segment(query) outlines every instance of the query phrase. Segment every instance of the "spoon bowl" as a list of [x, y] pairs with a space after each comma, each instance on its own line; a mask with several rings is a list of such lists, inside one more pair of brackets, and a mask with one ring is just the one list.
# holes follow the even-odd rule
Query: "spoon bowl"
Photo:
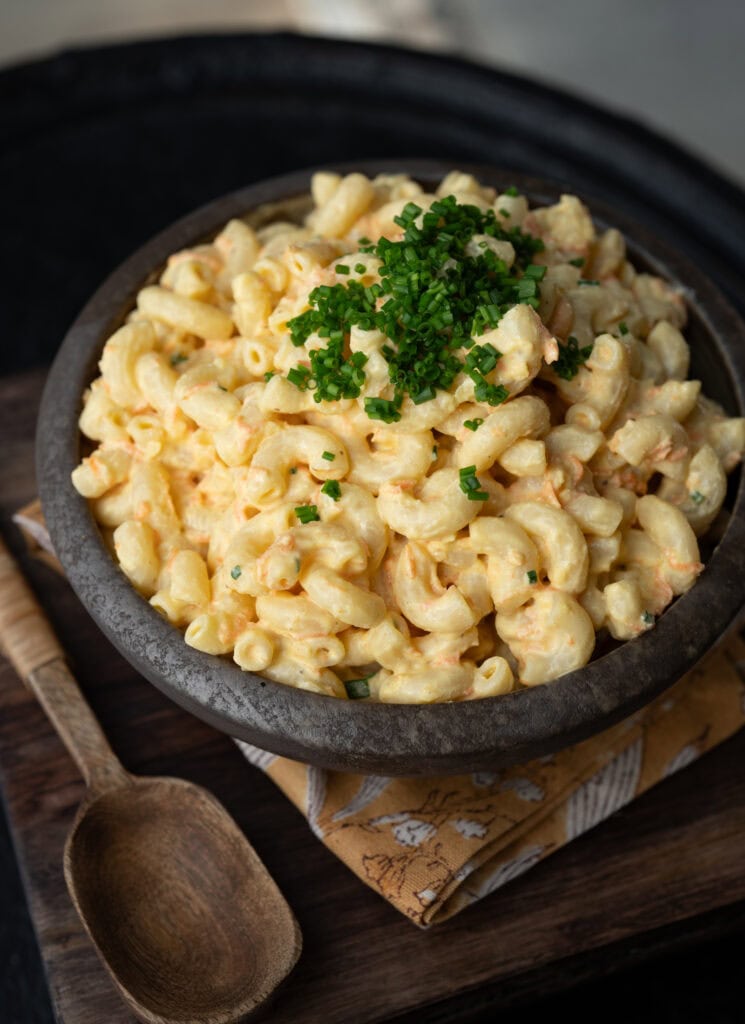
[[213, 1024], [249, 1018], [266, 1001], [294, 966], [300, 951], [300, 932], [289, 907], [255, 852], [222, 806], [203, 788], [175, 778], [130, 778], [123, 786], [92, 797], [82, 805], [66, 845], [64, 863], [68, 887], [88, 934], [112, 973], [118, 988], [143, 1021]]

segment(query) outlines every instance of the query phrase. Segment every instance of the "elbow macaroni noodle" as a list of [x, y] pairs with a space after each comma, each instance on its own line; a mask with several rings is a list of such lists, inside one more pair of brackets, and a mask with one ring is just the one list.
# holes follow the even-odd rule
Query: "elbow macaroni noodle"
[[[105, 344], [98, 377], [85, 395], [80, 430], [98, 445], [73, 473], [131, 583], [201, 651], [232, 656], [241, 669], [320, 694], [407, 703], [481, 698], [547, 682], [588, 663], [600, 630], [626, 641], [649, 629], [673, 598], [691, 588], [702, 567], [697, 540], [719, 515], [727, 478], [745, 448], [745, 419], [729, 418], [689, 380], [684, 298], [664, 280], [637, 272], [626, 258], [624, 239], [614, 228], [598, 236], [586, 207], [573, 195], [533, 211], [513, 189], [499, 195], [461, 172], [451, 172], [432, 195], [406, 176], [316, 173], [311, 184], [314, 207], [303, 224], [277, 222], [256, 230], [232, 220], [212, 242], [172, 255], [158, 282], [143, 288], [127, 321]], [[461, 372], [423, 401], [401, 396], [391, 418], [370, 418], [368, 403], [393, 407], [387, 355], [392, 342], [378, 326], [353, 324], [344, 351], [366, 367], [356, 397], [328, 395], [322, 402], [293, 379], [293, 367], [308, 379], [311, 353], [327, 343], [317, 334], [294, 344], [287, 323], [307, 310], [312, 289], [357, 281], [365, 289], [380, 281], [381, 262], [366, 239], [402, 239], [400, 216], [413, 200], [421, 221], [434, 202], [448, 195], [544, 242], [536, 256], [540, 299], [516, 303], [474, 333], [479, 352], [497, 351], [484, 374]], [[512, 242], [475, 232], [463, 252], [473, 259], [486, 250], [510, 273], [517, 256]]]

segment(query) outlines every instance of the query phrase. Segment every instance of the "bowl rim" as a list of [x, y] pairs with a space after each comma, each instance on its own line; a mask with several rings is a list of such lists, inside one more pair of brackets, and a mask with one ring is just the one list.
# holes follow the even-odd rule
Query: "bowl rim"
[[[133, 305], [136, 292], [171, 253], [215, 234], [231, 217], [243, 216], [262, 205], [308, 193], [312, 168], [267, 179], [219, 197], [174, 222], [127, 258], [99, 287], [69, 329], [49, 373], [42, 398], [36, 436], [37, 481], [52, 543], [71, 585], [90, 614], [118, 650], [166, 696], [222, 731], [272, 752], [328, 768], [386, 774], [454, 773], [525, 761], [572, 744], [619, 721], [655, 697], [688, 671], [737, 622], [745, 600], [745, 474], [741, 474], [730, 522], [693, 588], [673, 602], [650, 631], [549, 684], [501, 696], [444, 704], [402, 705], [347, 701], [286, 686], [243, 671], [231, 661], [194, 650], [184, 643], [182, 632], [162, 618], [133, 587], [108, 552], [87, 503], [73, 488], [69, 477], [80, 458], [79, 412], [82, 393], [94, 376], [102, 345]], [[682, 288], [689, 308], [708, 333], [727, 374], [739, 408], [735, 415], [745, 415], [745, 323], [704, 273], [641, 226], [582, 191], [595, 221], [622, 229], [632, 258]], [[353, 162], [322, 167], [342, 174], [357, 170], [370, 176], [397, 171], [426, 182], [440, 179], [452, 167], [440, 160], [404, 159]], [[460, 169], [499, 189], [514, 183], [535, 202], [552, 201], [569, 186], [487, 166], [460, 164]]]

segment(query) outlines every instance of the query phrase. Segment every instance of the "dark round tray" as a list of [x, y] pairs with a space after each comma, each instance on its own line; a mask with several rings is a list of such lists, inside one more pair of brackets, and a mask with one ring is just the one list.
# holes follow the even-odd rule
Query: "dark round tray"
[[451, 58], [383, 46], [275, 34], [188, 37], [77, 51], [0, 72], [0, 212], [5, 260], [0, 318], [0, 372], [50, 360], [82, 304], [114, 267], [160, 228], [216, 196], [269, 176], [309, 166], [359, 160], [429, 157], [457, 165], [459, 161], [492, 165], [563, 183], [587, 197], [604, 201], [684, 251], [745, 310], [745, 197], [739, 189], [686, 152], [635, 123], [528, 80]]

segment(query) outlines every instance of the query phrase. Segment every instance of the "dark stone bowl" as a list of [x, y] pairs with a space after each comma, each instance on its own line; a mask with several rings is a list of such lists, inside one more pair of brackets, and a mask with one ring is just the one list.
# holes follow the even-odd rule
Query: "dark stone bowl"
[[[386, 705], [341, 700], [294, 689], [242, 671], [231, 661], [198, 652], [133, 589], [108, 552], [86, 503], [73, 488], [69, 478], [81, 455], [81, 438], [77, 425], [83, 390], [97, 374], [97, 362], [104, 342], [132, 307], [137, 290], [160, 270], [170, 252], [212, 237], [229, 218], [257, 211], [262, 224], [271, 218], [264, 204], [280, 204], [274, 210], [301, 209], [307, 202], [310, 172], [299, 172], [252, 186], [222, 197], [175, 223], [128, 259], [98, 290], [70, 329], [50, 372], [42, 402], [37, 435], [37, 472], [42, 501], [54, 547], [79, 598], [109, 639], [141, 673], [177, 703], [219, 729], [275, 753], [333, 769], [391, 775], [453, 774], [514, 764], [554, 752], [614, 724], [654, 698], [689, 670], [735, 623], [745, 602], [745, 499], [742, 478], [730, 487], [730, 519], [697, 584], [666, 611], [652, 630], [550, 684], [495, 698], [439, 705]], [[611, 210], [589, 201], [598, 224], [618, 226], [626, 235], [633, 263], [683, 287], [688, 303], [693, 376], [702, 379], [705, 393], [723, 404], [730, 415], [745, 415], [745, 325], [699, 269]], [[502, 188], [515, 183], [536, 202], [554, 201], [559, 190], [546, 182], [505, 175], [490, 167], [469, 168], [482, 182]], [[355, 166], [368, 174], [402, 169], [424, 183], [438, 181], [448, 168], [433, 161], [406, 161]]]

